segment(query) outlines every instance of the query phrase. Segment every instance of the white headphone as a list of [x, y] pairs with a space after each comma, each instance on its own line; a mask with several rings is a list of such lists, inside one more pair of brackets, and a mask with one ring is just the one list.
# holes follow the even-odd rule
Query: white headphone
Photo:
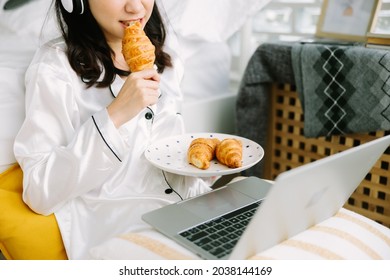
[[61, 3], [63, 7], [68, 13], [79, 14], [81, 14], [80, 15], [84, 13], [85, 4], [85, 0], [61, 0]]

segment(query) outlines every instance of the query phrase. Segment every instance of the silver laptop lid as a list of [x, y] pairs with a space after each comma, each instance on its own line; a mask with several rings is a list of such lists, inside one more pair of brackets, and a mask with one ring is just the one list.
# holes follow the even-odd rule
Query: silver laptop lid
[[230, 259], [245, 259], [269, 248], [281, 242], [334, 215], [345, 203], [390, 144], [390, 136], [386, 136], [336, 154], [285, 172], [278, 176], [266, 199], [262, 204], [231, 254]]

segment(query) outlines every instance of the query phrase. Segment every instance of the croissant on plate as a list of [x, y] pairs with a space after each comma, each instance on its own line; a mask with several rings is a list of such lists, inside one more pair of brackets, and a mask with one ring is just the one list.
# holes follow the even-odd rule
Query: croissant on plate
[[155, 48], [148, 37], [146, 35], [139, 21], [134, 21], [129, 24], [125, 29], [124, 36], [122, 42], [122, 52], [131, 72], [135, 72], [150, 68], [154, 68], [153, 67], [155, 60]]
[[210, 165], [210, 161], [215, 158], [215, 154], [216, 148], [220, 142], [220, 140], [216, 138], [195, 138], [191, 143], [188, 149], [187, 156], [188, 162], [198, 168], [203, 169], [208, 169]]
[[229, 167], [230, 168], [237, 168], [242, 166], [242, 144], [240, 140], [232, 138], [229, 138], [222, 140], [216, 149], [216, 157], [219, 162]]

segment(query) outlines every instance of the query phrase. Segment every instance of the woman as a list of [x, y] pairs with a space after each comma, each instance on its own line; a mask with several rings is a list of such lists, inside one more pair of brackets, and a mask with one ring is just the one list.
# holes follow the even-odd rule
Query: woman
[[[36, 212], [45, 215], [55, 213], [69, 259], [89, 259], [89, 249], [113, 236], [130, 231], [139, 231], [148, 227], [139, 218], [144, 212], [209, 190], [205, 182], [200, 179], [166, 173], [152, 166], [144, 157], [144, 151], [151, 142], [167, 136], [183, 133], [183, 121], [177, 110], [177, 103], [181, 98], [179, 87], [179, 74], [176, 69], [174, 57], [168, 54], [169, 49], [164, 47], [165, 28], [154, 0], [114, 0], [110, 1], [94, 0], [75, 1], [55, 0], [55, 8], [63, 36], [42, 46], [37, 52], [26, 74], [26, 119], [16, 139], [14, 149], [16, 157], [24, 172], [24, 183], [23, 200]], [[156, 48], [156, 69], [150, 69], [130, 74], [121, 51], [121, 43], [126, 25], [135, 20], [140, 22]], [[73, 8], [68, 5], [78, 2]]]

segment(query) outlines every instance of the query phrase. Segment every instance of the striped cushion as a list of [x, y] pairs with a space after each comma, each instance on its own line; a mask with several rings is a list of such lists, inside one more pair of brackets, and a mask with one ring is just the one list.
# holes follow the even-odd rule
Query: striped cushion
[[[249, 259], [366, 259], [390, 259], [390, 229], [360, 215], [343, 208], [336, 215], [317, 225], [269, 249], [253, 256]], [[181, 259], [198, 259], [198, 257], [173, 241], [151, 229], [135, 233], [131, 233], [110, 239], [105, 243], [92, 249], [92, 256], [97, 259], [133, 259], [138, 260], [145, 259], [166, 260]]]
[[151, 229], [147, 229], [136, 233], [130, 233], [113, 238], [101, 245], [92, 249], [90, 253], [94, 259], [110, 259], [119, 260], [123, 259], [132, 260], [146, 260], [150, 259], [155, 260], [185, 260], [200, 259], [198, 257], [167, 237]]
[[333, 217], [271, 248], [252, 257], [254, 259], [350, 259], [390, 259], [390, 229], [382, 226], [360, 215], [343, 208]]

